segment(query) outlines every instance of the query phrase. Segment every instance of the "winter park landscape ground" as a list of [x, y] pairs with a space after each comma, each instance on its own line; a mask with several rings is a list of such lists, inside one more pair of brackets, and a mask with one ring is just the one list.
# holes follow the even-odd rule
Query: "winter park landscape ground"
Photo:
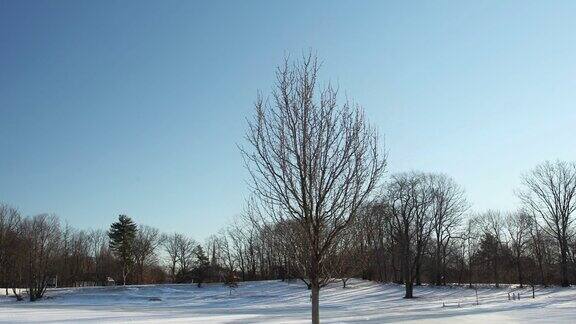
[[[11, 297], [0, 297], [0, 322], [17, 322], [68, 323], [83, 322], [196, 323], [309, 323], [309, 293], [301, 283], [283, 283], [278, 281], [242, 282], [234, 292], [219, 283], [198, 288], [194, 285], [161, 285], [72, 288], [52, 289], [48, 293], [49, 298], [36, 302], [17, 302]], [[510, 323], [523, 322], [574, 323], [576, 316], [576, 288], [536, 288], [536, 299], [531, 298], [531, 289], [519, 289], [509, 286], [495, 287], [482, 287], [478, 289], [478, 305], [476, 305], [475, 290], [461, 287], [416, 287], [415, 292], [418, 298], [411, 300], [403, 299], [403, 286], [355, 280], [344, 290], [338, 282], [331, 285], [321, 291], [321, 320], [325, 323], [376, 323], [399, 322], [450, 323]], [[521, 299], [508, 301], [509, 292], [520, 293]]]

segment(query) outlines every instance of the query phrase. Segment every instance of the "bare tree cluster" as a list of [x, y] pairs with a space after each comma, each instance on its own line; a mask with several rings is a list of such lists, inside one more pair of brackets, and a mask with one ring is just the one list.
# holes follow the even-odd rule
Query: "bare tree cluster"
[[562, 280], [562, 286], [570, 286], [569, 271], [569, 265], [570, 255], [574, 255], [571, 247], [574, 234], [574, 211], [576, 211], [576, 163], [557, 162], [546, 162], [538, 166], [523, 177], [523, 188], [517, 193], [528, 212], [536, 216], [544, 231], [555, 239], [560, 252], [559, 260]]
[[112, 273], [113, 261], [107, 250], [103, 232], [97, 231], [88, 232], [75, 230], [68, 225], [62, 226], [55, 215], [43, 214], [27, 217], [22, 217], [17, 209], [6, 205], [0, 205], [0, 285], [7, 290], [12, 289], [15, 296], [19, 299], [23, 298], [20, 293], [20, 289], [26, 289], [29, 298], [32, 302], [42, 297], [48, 287], [57, 285], [68, 286], [78, 285], [88, 281], [96, 282], [105, 280], [105, 273]]
[[[322, 271], [333, 280], [347, 281], [351, 276], [373, 280], [406, 284], [406, 298], [413, 296], [412, 286], [427, 282], [435, 285], [489, 283], [499, 286], [502, 282], [533, 285], [566, 284], [574, 281], [576, 274], [573, 202], [575, 172], [572, 164], [561, 162], [545, 162], [523, 177], [524, 181], [533, 177], [541, 177], [543, 168], [547, 169], [547, 180], [535, 187], [533, 179], [524, 183], [519, 195], [521, 202], [517, 210], [507, 212], [492, 210], [471, 214], [463, 188], [447, 175], [418, 172], [397, 173], [389, 176], [384, 190], [359, 208], [354, 218], [339, 235], [336, 243], [326, 250]], [[231, 226], [226, 230], [231, 250], [229, 261], [221, 263], [240, 272], [242, 280], [268, 279], [273, 278], [302, 280], [311, 288], [310, 279], [307, 273], [310, 249], [306, 235], [297, 220], [285, 218], [265, 223], [262, 209], [254, 207], [252, 202], [245, 214], [251, 221]], [[549, 198], [541, 198], [525, 190], [531, 190], [541, 195], [550, 189]]]
[[[5, 289], [6, 295], [10, 289], [16, 298], [23, 299], [22, 291], [32, 301], [42, 298], [49, 287], [97, 285], [107, 285], [111, 278], [121, 282], [122, 274], [121, 264], [110, 248], [108, 234], [103, 230], [84, 231], [75, 229], [67, 224], [61, 224], [57, 216], [52, 214], [41, 214], [33, 216], [23, 217], [17, 209], [5, 204], [0, 204], [0, 286]], [[135, 262], [136, 270], [130, 278], [129, 283], [149, 283], [165, 281], [165, 270], [159, 263], [158, 246], [162, 240], [158, 229], [140, 225], [131, 254]]]

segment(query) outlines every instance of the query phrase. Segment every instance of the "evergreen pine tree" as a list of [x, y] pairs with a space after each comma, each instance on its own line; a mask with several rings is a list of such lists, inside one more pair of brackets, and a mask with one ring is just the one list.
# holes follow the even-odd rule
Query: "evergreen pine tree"
[[208, 275], [208, 274], [210, 267], [210, 261], [209, 259], [204, 252], [202, 247], [199, 245], [195, 248], [195, 253], [198, 260], [198, 264], [196, 269], [196, 273], [198, 282], [198, 287], [201, 287], [202, 284]]
[[110, 239], [109, 246], [117, 258], [119, 258], [122, 264], [122, 271], [123, 285], [125, 285], [127, 276], [129, 274], [133, 264], [134, 258], [133, 248], [134, 246], [134, 242], [137, 230], [137, 226], [130, 217], [124, 215], [120, 215], [117, 222], [114, 222], [111, 226], [108, 235]]

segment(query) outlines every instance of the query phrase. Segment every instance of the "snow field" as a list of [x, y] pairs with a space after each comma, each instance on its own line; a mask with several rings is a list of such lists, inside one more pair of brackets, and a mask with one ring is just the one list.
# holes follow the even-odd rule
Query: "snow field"
[[[233, 291], [221, 284], [211, 284], [199, 289], [194, 285], [160, 285], [71, 288], [50, 289], [47, 298], [37, 302], [17, 302], [11, 297], [0, 296], [0, 322], [37, 322], [48, 323], [79, 322], [194, 323], [308, 323], [310, 314], [309, 292], [301, 282], [285, 283], [277, 281], [244, 282]], [[461, 287], [433, 287], [423, 286], [415, 288], [415, 299], [403, 300], [404, 287], [400, 285], [351, 280], [345, 290], [340, 283], [332, 284], [321, 290], [321, 322], [326, 323], [378, 323], [401, 322], [446, 323], [493, 323], [497, 322], [570, 323], [576, 319], [576, 288], [536, 288], [536, 299], [531, 299], [531, 288], [521, 290], [511, 286], [498, 287], [480, 287], [478, 291], [479, 306], [476, 302], [475, 290]], [[521, 293], [521, 299], [508, 301], [508, 292]]]

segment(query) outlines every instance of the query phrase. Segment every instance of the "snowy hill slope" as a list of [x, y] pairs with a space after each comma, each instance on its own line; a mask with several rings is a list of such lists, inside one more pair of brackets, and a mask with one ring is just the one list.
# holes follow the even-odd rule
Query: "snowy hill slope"
[[[309, 293], [301, 283], [284, 283], [276, 281], [242, 283], [234, 292], [218, 283], [201, 288], [192, 285], [152, 285], [146, 286], [75, 288], [54, 289], [48, 292], [49, 298], [35, 303], [15, 302], [12, 298], [0, 297], [0, 322], [33, 322], [52, 323], [84, 321], [88, 322], [189, 323], [263, 323], [309, 323]], [[415, 321], [429, 323], [464, 322], [468, 323], [481, 322], [547, 322], [552, 323], [573, 322], [576, 317], [576, 288], [544, 288], [536, 290], [536, 298], [532, 300], [530, 289], [514, 290], [510, 287], [478, 289], [478, 306], [474, 289], [442, 287], [416, 287], [415, 294], [418, 298], [411, 300], [403, 300], [403, 287], [399, 285], [385, 284], [356, 280], [349, 284], [349, 288], [344, 289], [337, 282], [321, 291], [321, 320], [325, 323], [374, 323]], [[509, 301], [507, 294], [512, 291], [521, 294], [521, 299]]]

